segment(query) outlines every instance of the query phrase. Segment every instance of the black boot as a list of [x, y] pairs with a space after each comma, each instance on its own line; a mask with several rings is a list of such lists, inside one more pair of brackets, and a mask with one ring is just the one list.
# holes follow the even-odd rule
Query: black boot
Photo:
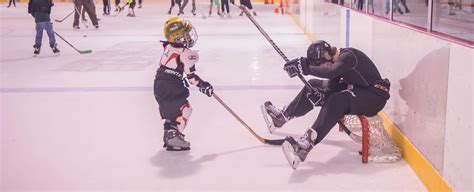
[[303, 136], [302, 136], [298, 139], [296, 139], [291, 136], [286, 136], [285, 141], [282, 145], [285, 156], [288, 162], [292, 168], [296, 170], [297, 167], [300, 162], [304, 162], [309, 152], [311, 151], [315, 144], [315, 141], [317, 137], [317, 135], [316, 131], [311, 128], [309, 128]]
[[179, 151], [190, 150], [190, 142], [186, 141], [184, 137], [186, 136], [178, 131], [179, 130], [174, 129], [164, 130], [164, 136], [163, 141], [164, 139], [164, 143], [163, 147], [167, 149], [165, 150], [172, 151]]
[[[279, 109], [273, 105], [270, 101], [266, 101], [262, 106], [261, 111], [262, 109], [263, 116], [267, 124], [267, 126], [270, 132], [273, 133], [276, 129], [281, 127], [290, 119], [287, 114], [285, 114], [284, 110], [280, 109]], [[271, 119], [271, 123], [268, 119], [269, 115]]]

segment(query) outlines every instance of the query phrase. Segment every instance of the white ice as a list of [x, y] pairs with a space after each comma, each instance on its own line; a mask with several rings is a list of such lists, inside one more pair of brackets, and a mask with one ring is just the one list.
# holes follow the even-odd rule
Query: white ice
[[[186, 139], [190, 141], [192, 150], [188, 152], [168, 152], [161, 148], [163, 128], [152, 89], [155, 72], [162, 49], [159, 41], [164, 39], [162, 31], [163, 23], [170, 16], [166, 14], [169, 4], [149, 3], [145, 1], [144, 8], [136, 10], [136, 18], [125, 17], [126, 11], [117, 17], [101, 16], [100, 30], [83, 27], [78, 31], [72, 31], [72, 17], [61, 23], [54, 22], [54, 29], [79, 49], [93, 49], [93, 54], [80, 55], [57, 37], [61, 56], [54, 56], [48, 45], [48, 37], [44, 35], [41, 55], [33, 58], [34, 20], [27, 12], [25, 3], [17, 4], [17, 8], [0, 7], [1, 55], [0, 75], [1, 119], [1, 191], [426, 191], [423, 185], [405, 161], [389, 164], [362, 164], [358, 151], [360, 147], [335, 128], [322, 143], [314, 148], [304, 163], [294, 172], [287, 163], [281, 148], [261, 144], [213, 98], [207, 97], [193, 88], [189, 99], [194, 111], [189, 124], [185, 131]], [[277, 139], [289, 135], [300, 135], [314, 122], [318, 112], [317, 108], [304, 117], [293, 120], [273, 136], [266, 130], [259, 108], [264, 101], [270, 100], [279, 107], [288, 104], [303, 86], [299, 79], [290, 79], [282, 69], [283, 60], [245, 16], [239, 17], [237, 8], [231, 7], [232, 19], [222, 19], [214, 15], [206, 19], [201, 18], [201, 13], [194, 17], [190, 13], [188, 5], [184, 18], [191, 20], [200, 36], [196, 48], [200, 51], [200, 60], [197, 66], [198, 75], [215, 85], [215, 92], [253, 129], [265, 138]], [[273, 15], [273, 6], [256, 4], [259, 22], [290, 59], [304, 55], [309, 42], [290, 16]], [[60, 19], [72, 9], [71, 3], [57, 3], [53, 8], [52, 19]], [[102, 7], [99, 3], [96, 9], [100, 16]], [[207, 13], [202, 3], [202, 12]]]

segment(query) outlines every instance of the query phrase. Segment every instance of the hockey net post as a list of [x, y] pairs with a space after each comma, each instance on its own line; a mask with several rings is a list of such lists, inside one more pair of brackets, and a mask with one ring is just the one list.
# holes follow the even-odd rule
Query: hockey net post
[[345, 115], [341, 120], [344, 125], [353, 133], [359, 133], [362, 137], [362, 151], [361, 149], [362, 161], [364, 163], [372, 162], [379, 163], [384, 163], [395, 162], [401, 159], [401, 151], [399, 147], [395, 144], [388, 134], [383, 125], [383, 121], [381, 117], [377, 115], [371, 117], [367, 117], [363, 115]]

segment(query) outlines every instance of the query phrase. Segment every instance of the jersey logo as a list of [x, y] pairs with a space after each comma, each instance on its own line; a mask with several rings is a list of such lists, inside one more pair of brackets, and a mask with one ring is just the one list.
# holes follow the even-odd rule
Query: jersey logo
[[187, 57], [189, 58], [187, 59], [192, 60], [197, 60], [197, 56], [195, 55], [191, 55]]
[[165, 63], [164, 65], [167, 65], [171, 60], [176, 59], [179, 57], [179, 54], [175, 53], [172, 53], [171, 55]]

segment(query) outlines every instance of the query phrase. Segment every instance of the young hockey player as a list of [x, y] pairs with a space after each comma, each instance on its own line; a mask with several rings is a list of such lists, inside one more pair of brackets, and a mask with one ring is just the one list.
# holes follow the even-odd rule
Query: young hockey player
[[48, 34], [50, 47], [52, 48], [53, 53], [57, 54], [61, 51], [57, 47], [55, 36], [52, 23], [51, 23], [50, 19], [51, 7], [55, 4], [50, 0], [30, 0], [28, 4], [28, 12], [35, 18], [36, 28], [36, 35], [34, 47], [34, 54], [35, 56], [39, 54], [42, 43], [43, 30], [46, 30], [47, 34]]
[[215, 6], [216, 6], [217, 13], [220, 17], [221, 16], [220, 7], [220, 0], [210, 0], [209, 12], [209, 16], [213, 15], [212, 14], [212, 7]]
[[190, 150], [190, 142], [186, 141], [183, 132], [189, 120], [192, 110], [190, 103], [187, 99], [189, 95], [188, 81], [199, 88], [199, 91], [211, 97], [213, 93], [213, 88], [211, 84], [203, 80], [195, 73], [196, 69], [195, 65], [199, 59], [197, 51], [189, 49], [195, 45], [197, 38], [197, 34], [190, 21], [181, 19], [180, 17], [172, 17], [165, 22], [164, 29], [164, 34], [167, 41], [162, 41], [164, 50], [160, 60], [160, 66], [157, 71], [154, 83], [154, 92], [155, 98], [159, 105], [159, 109], [161, 117], [164, 121], [164, 132], [163, 139], [164, 143], [163, 147], [170, 151]]
[[126, 0], [126, 4], [129, 5], [129, 10], [127, 11], [129, 11], [127, 15], [129, 17], [135, 17], [135, 14], [134, 9], [136, 4], [136, 0]]
[[317, 90], [310, 90], [305, 86], [288, 106], [282, 110], [277, 108], [269, 101], [265, 102], [261, 109], [265, 117], [270, 116], [272, 122], [266, 120], [271, 133], [277, 128], [282, 127], [288, 120], [305, 115], [315, 107], [320, 105], [321, 109], [317, 118], [313, 125], [307, 130], [305, 134], [298, 139], [288, 136], [283, 144], [283, 148], [286, 157], [291, 166], [295, 169], [299, 163], [304, 161], [311, 150], [316, 144], [320, 143], [323, 139], [342, 117], [347, 114], [373, 116], [382, 110], [390, 96], [389, 94], [390, 82], [386, 79], [382, 79], [375, 65], [368, 56], [358, 49], [352, 48], [343, 48], [338, 50], [336, 47], [331, 47], [326, 41], [316, 41], [310, 45], [307, 51], [307, 57], [303, 57], [290, 61], [285, 64], [284, 69], [290, 77], [294, 77], [298, 75], [312, 75], [327, 80], [313, 79], [307, 82]]

